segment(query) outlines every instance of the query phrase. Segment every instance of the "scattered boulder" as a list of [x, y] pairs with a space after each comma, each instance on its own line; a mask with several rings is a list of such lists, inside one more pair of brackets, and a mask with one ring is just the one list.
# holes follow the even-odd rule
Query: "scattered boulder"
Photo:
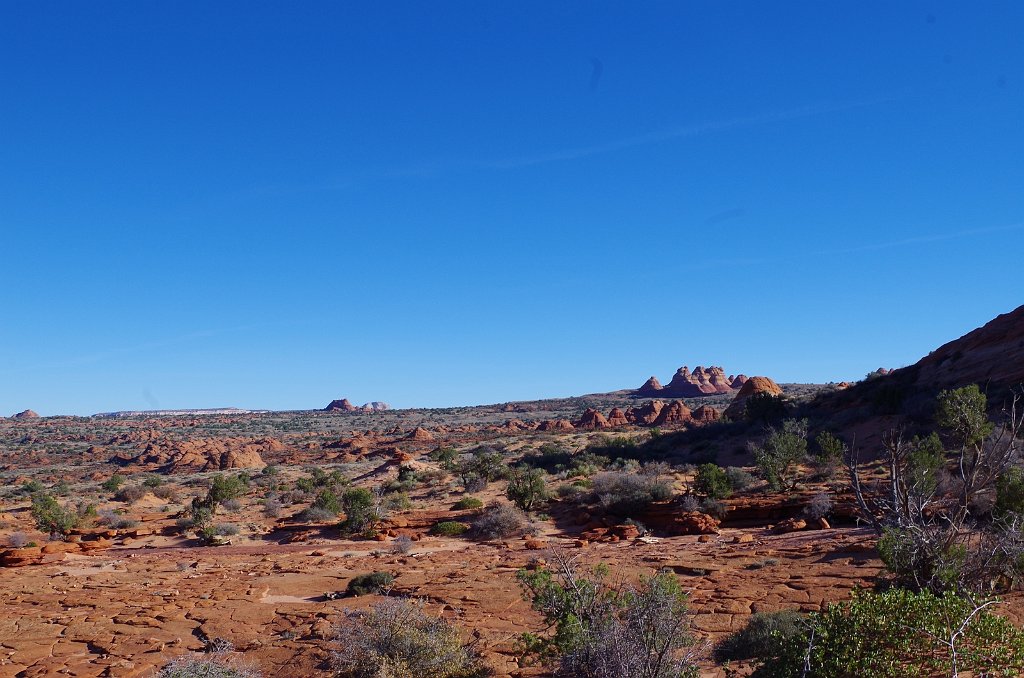
[[698, 512], [685, 512], [674, 519], [672, 529], [673, 533], [680, 535], [718, 534], [720, 522], [714, 517], [704, 513]]
[[780, 522], [774, 526], [773, 531], [778, 534], [788, 533], [803, 530], [808, 526], [805, 520], [801, 518], [788, 518]]

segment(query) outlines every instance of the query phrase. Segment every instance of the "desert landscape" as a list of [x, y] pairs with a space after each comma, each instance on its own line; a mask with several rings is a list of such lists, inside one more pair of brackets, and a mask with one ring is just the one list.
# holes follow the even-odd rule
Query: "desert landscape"
[[[878, 537], [855, 497], [847, 464], [853, 444], [864, 463], [865, 494], [885, 490], [884, 433], [899, 428], [909, 433], [929, 431], [937, 395], [944, 389], [981, 385], [988, 397], [986, 416], [998, 421], [1014, 386], [1024, 380], [1024, 311], [1023, 306], [900, 370], [880, 369], [858, 383], [776, 384], [769, 376], [729, 376], [720, 368], [681, 368], [665, 388], [653, 378], [639, 388], [572, 398], [433, 410], [394, 410], [379, 402], [360, 407], [340, 398], [320, 410], [288, 412], [124, 412], [85, 417], [40, 417], [28, 409], [0, 422], [3, 485], [0, 511], [0, 599], [8, 613], [0, 623], [0, 676], [150, 676], [181, 656], [209, 657], [277, 676], [332, 675], [338, 671], [339, 629], [352, 615], [388, 600], [416, 600], [428, 614], [451, 622], [484, 673], [499, 676], [542, 676], [558, 666], [524, 650], [523, 634], [548, 634], [551, 623], [531, 601], [524, 575], [569, 562], [582, 571], [600, 564], [617, 584], [671, 574], [685, 595], [694, 661], [700, 677], [746, 676], [758, 666], [757, 658], [723, 660], [723, 647], [759, 613], [815, 613], [894, 577], [878, 554]], [[772, 478], [760, 454], [770, 436], [790, 430], [787, 422], [801, 422], [802, 453], [780, 479]], [[1011, 583], [999, 593], [998, 615], [1020, 622], [1024, 599]], [[822, 431], [843, 442], [843, 453], [828, 458]]]

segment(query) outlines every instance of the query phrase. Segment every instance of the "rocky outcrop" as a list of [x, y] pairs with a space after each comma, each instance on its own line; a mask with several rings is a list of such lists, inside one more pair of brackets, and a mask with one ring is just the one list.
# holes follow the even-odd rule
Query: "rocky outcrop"
[[429, 442], [435, 440], [434, 436], [430, 431], [425, 428], [417, 426], [408, 436], [409, 440], [420, 442]]
[[588, 408], [583, 414], [580, 419], [574, 426], [579, 429], [601, 429], [609, 427], [609, 422], [602, 413], [592, 408]]
[[691, 423], [692, 419], [690, 410], [683, 401], [675, 400], [662, 409], [652, 425], [659, 427], [676, 427], [685, 425]]
[[748, 379], [748, 376], [741, 374], [729, 378], [731, 388], [739, 390]]
[[608, 425], [612, 427], [616, 427], [628, 425], [630, 422], [625, 413], [621, 408], [615, 407], [610, 412], [607, 418]]
[[253, 468], [258, 469], [267, 466], [260, 453], [284, 451], [284, 446], [275, 439], [208, 438], [184, 441], [164, 441], [148, 443], [140, 454], [133, 456], [121, 452], [109, 461], [119, 465], [140, 467], [150, 470], [159, 470], [170, 473], [189, 471], [209, 471]]
[[27, 409], [14, 415], [10, 418], [19, 420], [28, 419], [34, 419], [39, 418], [39, 415], [31, 409]]
[[702, 424], [711, 423], [720, 419], [722, 414], [714, 408], [706, 405], [703, 405], [693, 411], [691, 416], [694, 424]]
[[748, 379], [737, 393], [734, 399], [725, 412], [725, 416], [731, 419], [742, 419], [745, 413], [747, 399], [758, 394], [766, 394], [776, 396], [781, 396], [783, 392], [776, 382], [767, 377], [757, 376]]
[[629, 408], [626, 412], [627, 422], [642, 426], [649, 426], [654, 424], [665, 405], [662, 401], [655, 400], [638, 407]]
[[566, 432], [575, 430], [574, 425], [569, 420], [562, 419], [558, 420], [547, 420], [540, 423], [537, 430], [543, 432], [562, 431]]
[[737, 377], [727, 377], [723, 369], [716, 366], [708, 367], [698, 366], [691, 372], [687, 366], [682, 366], [675, 374], [667, 386], [663, 386], [653, 376], [634, 392], [637, 396], [646, 397], [656, 396], [660, 397], [689, 398], [730, 392], [736, 388]]
[[373, 412], [389, 410], [390, 406], [386, 403], [382, 402], [373, 402], [367, 403], [361, 406], [354, 406], [347, 398], [333, 401], [322, 411], [331, 412]]

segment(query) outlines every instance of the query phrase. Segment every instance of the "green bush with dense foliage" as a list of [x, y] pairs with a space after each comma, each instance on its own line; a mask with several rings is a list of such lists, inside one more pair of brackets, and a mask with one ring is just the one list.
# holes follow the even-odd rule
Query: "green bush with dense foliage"
[[759, 665], [754, 675], [758, 678], [935, 678], [969, 673], [993, 677], [1021, 676], [1024, 671], [1024, 633], [1004, 618], [990, 612], [987, 604], [975, 605], [965, 598], [952, 594], [937, 596], [928, 591], [916, 592], [895, 588], [881, 593], [857, 590], [850, 600], [829, 606], [825, 612], [809, 614], [803, 632], [779, 631], [771, 635], [774, 640], [767, 652], [756, 660]]

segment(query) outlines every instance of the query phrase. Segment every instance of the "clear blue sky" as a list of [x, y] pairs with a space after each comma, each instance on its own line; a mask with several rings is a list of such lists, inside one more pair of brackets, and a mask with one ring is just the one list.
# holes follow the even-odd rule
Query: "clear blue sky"
[[0, 310], [0, 415], [30, 407], [47, 415], [129, 409], [232, 406], [283, 409], [320, 407], [336, 396], [403, 406], [444, 406], [577, 394], [637, 386], [652, 374], [667, 380], [681, 364], [722, 364], [728, 372], [769, 375], [782, 382], [857, 379], [874, 367], [903, 365], [1019, 304], [1024, 212], [1024, 4], [1017, 2], [596, 3], [30, 2], [0, 3]]

